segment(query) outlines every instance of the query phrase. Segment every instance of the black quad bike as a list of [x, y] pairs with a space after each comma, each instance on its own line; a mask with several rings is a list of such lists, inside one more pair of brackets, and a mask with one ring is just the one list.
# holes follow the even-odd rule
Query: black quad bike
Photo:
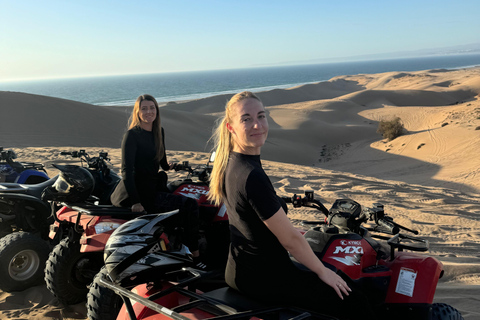
[[[54, 221], [54, 212], [61, 206], [55, 197], [49, 198], [45, 196], [46, 190], [53, 188], [61, 183], [61, 174], [41, 183], [32, 185], [12, 183], [6, 183], [0, 184], [0, 232], [2, 236], [0, 240], [0, 289], [7, 292], [14, 291], [20, 291], [43, 282], [43, 270], [50, 251], [54, 244], [48, 237], [50, 226]], [[118, 183], [120, 178], [107, 167], [108, 153], [101, 152], [98, 157], [91, 157], [83, 150], [71, 152], [62, 152], [61, 155], [67, 155], [81, 160], [81, 166], [65, 166], [53, 165], [59, 168], [82, 168], [85, 162], [86, 168], [95, 179], [95, 187], [88, 201], [92, 203], [101, 203], [107, 201], [108, 191]]]
[[[40, 221], [35, 221], [31, 212], [36, 210], [39, 205], [42, 210], [44, 203], [40, 203], [40, 197], [41, 193], [46, 186], [53, 184], [56, 178], [49, 179], [43, 164], [27, 162], [20, 162], [16, 161], [17, 155], [13, 150], [5, 150], [0, 146], [0, 238], [11, 233], [14, 230], [20, 229], [33, 230]], [[42, 219], [39, 215], [36, 220]]]
[[[313, 192], [307, 192], [304, 197], [295, 195], [284, 200], [296, 207], [308, 207], [317, 209], [326, 215], [325, 221], [314, 222], [315, 226], [308, 229], [304, 234], [312, 249], [324, 264], [361, 288], [370, 300], [380, 319], [415, 319], [430, 320], [463, 319], [458, 310], [446, 304], [433, 302], [437, 284], [443, 273], [443, 264], [436, 259], [420, 252], [428, 251], [428, 241], [419, 237], [403, 233], [418, 234], [415, 230], [408, 229], [394, 222], [392, 218], [386, 215], [382, 204], [376, 204], [371, 208], [362, 208], [360, 204], [350, 199], [337, 199], [329, 211], [320, 201], [314, 199]], [[114, 291], [125, 301], [116, 319], [255, 319], [338, 319], [331, 316], [289, 306], [272, 304], [253, 300], [226, 286], [210, 286], [211, 274], [182, 265], [183, 256], [171, 249], [152, 249], [162, 238], [161, 222], [151, 236], [143, 242], [151, 249], [142, 250], [141, 241], [128, 239], [114, 233], [107, 244], [108, 248], [122, 247], [118, 254], [113, 250], [105, 254], [106, 271], [97, 281], [98, 285]], [[156, 262], [147, 272], [140, 268], [153, 254]], [[122, 270], [128, 270], [131, 265], [137, 273], [130, 272], [125, 277], [121, 277]], [[133, 253], [130, 258], [125, 255], [129, 246]], [[138, 279], [137, 286], [128, 283]], [[362, 319], [361, 310], [357, 319]]]

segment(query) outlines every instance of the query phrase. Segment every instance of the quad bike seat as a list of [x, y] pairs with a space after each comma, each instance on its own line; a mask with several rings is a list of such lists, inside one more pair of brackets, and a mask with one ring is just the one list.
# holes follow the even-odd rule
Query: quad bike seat
[[278, 313], [278, 316], [274, 317], [277, 319], [291, 319], [306, 313], [308, 313], [311, 319], [333, 319], [324, 315], [318, 314], [309, 310], [305, 310], [289, 306], [275, 304], [259, 301], [244, 295], [237, 291], [229, 287], [225, 287], [206, 292], [202, 296], [210, 300], [211, 299], [216, 300], [223, 304], [227, 305], [232, 308], [236, 312], [256, 312], [261, 319], [261, 314], [267, 314]]
[[204, 296], [218, 300], [230, 306], [239, 312], [241, 311], [257, 309], [266, 307], [267, 305], [242, 294], [235, 290], [227, 286], [222, 288], [207, 292], [203, 294]]
[[53, 178], [37, 184], [29, 184], [7, 183], [2, 183], [0, 186], [0, 194], [4, 193], [13, 194], [24, 194], [32, 196], [36, 198], [40, 199], [42, 193], [45, 188], [51, 186], [56, 180], [58, 176], [53, 177]]
[[126, 219], [130, 220], [131, 219], [142, 215], [146, 213], [140, 213], [132, 212], [130, 208], [120, 207], [116, 207], [112, 205], [97, 205], [85, 203], [63, 203], [68, 207], [75, 211], [80, 212], [84, 214], [95, 216], [109, 216], [113, 218]]

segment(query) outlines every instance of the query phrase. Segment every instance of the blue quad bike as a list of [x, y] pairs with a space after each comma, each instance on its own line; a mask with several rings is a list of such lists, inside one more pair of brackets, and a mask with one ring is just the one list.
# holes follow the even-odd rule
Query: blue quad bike
[[22, 162], [14, 161], [17, 157], [16, 153], [12, 150], [4, 150], [4, 148], [0, 146], [0, 182], [7, 182], [23, 184], [35, 184], [43, 182], [48, 180], [49, 178], [43, 164], [39, 163], [26, 162]]

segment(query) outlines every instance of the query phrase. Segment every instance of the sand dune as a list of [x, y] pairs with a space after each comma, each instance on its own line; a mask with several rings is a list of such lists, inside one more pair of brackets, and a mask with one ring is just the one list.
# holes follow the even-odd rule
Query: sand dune
[[[279, 195], [288, 195], [314, 189], [317, 198], [329, 206], [336, 198], [352, 198], [367, 207], [378, 201], [383, 203], [387, 214], [406, 227], [418, 230], [430, 243], [429, 253], [444, 263], [445, 273], [438, 286], [435, 301], [449, 303], [461, 311], [465, 319], [479, 319], [480, 269], [480, 181], [477, 176], [480, 171], [480, 67], [457, 70], [437, 70], [334, 77], [331, 81], [283, 90], [275, 90], [259, 93], [267, 108], [270, 126], [269, 139], [262, 152], [265, 167]], [[94, 154], [102, 150], [110, 153], [113, 168], [118, 171], [120, 163], [120, 143], [131, 107], [100, 107], [65, 100], [11, 92], [0, 92], [0, 119], [13, 119], [2, 123], [0, 129], [0, 145], [17, 150], [19, 159], [42, 162], [47, 165], [68, 160], [58, 155], [62, 151], [84, 148]], [[189, 160], [192, 164], [205, 162], [211, 147], [208, 141], [214, 124], [230, 95], [223, 95], [181, 103], [168, 103], [161, 111], [170, 162]], [[82, 303], [65, 310], [61, 308], [41, 285], [20, 293], [0, 293], [0, 318], [19, 319], [85, 319], [85, 310]], [[379, 120], [400, 117], [406, 129], [406, 134], [392, 141], [386, 141], [376, 132]], [[318, 213], [302, 209], [292, 209], [289, 214], [294, 223], [322, 218]], [[170, 180], [179, 178], [179, 173], [170, 174]], [[49, 167], [49, 175], [57, 174]]]

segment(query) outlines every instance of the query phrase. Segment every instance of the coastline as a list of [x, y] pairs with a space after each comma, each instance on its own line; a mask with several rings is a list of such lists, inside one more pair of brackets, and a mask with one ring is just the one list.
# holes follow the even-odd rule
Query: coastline
[[453, 70], [480, 65], [480, 54], [452, 54], [454, 55], [412, 57], [356, 60], [339, 62], [330, 61], [311, 63], [303, 63], [274, 66], [261, 66], [239, 69], [209, 70], [184, 72], [94, 76], [90, 77], [35, 80], [10, 82], [0, 82], [0, 91], [12, 91], [43, 95], [55, 97], [102, 106], [113, 106], [117, 105], [126, 106], [133, 105], [135, 97], [143, 93], [148, 93], [156, 97], [157, 101], [162, 103], [201, 99], [212, 96], [230, 94], [245, 90], [257, 92], [294, 87], [328, 81], [337, 76], [365, 74], [373, 74], [389, 72], [414, 72], [424, 70]]

